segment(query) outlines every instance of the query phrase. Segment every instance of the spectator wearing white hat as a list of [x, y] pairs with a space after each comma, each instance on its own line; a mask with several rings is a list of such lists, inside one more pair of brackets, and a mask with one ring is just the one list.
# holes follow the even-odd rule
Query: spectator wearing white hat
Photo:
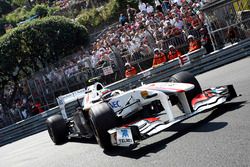
[[125, 65], [126, 70], [125, 73], [125, 77], [128, 78], [135, 76], [137, 73], [136, 68], [131, 65], [131, 64], [127, 62]]
[[189, 52], [192, 52], [200, 48], [201, 47], [198, 41], [196, 40], [195, 39], [193, 35], [189, 35], [188, 37], [189, 47]]
[[168, 60], [172, 60], [176, 58], [181, 56], [182, 55], [180, 51], [175, 48], [175, 46], [171, 45], [169, 46], [168, 59]]
[[159, 48], [155, 48], [154, 50], [154, 54], [153, 63], [152, 67], [156, 67], [160, 65], [161, 65], [166, 62], [167, 59], [166, 58], [165, 54], [162, 52], [161, 52]]

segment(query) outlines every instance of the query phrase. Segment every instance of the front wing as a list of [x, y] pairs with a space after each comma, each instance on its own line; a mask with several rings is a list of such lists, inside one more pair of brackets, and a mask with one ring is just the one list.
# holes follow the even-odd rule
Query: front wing
[[177, 117], [172, 121], [162, 121], [159, 117], [155, 117], [145, 118], [141, 120], [131, 123], [131, 124], [116, 128], [109, 130], [108, 132], [111, 138], [111, 142], [113, 146], [123, 146], [127, 147], [135, 143], [136, 140], [143, 140], [161, 132], [162, 131], [177, 123], [181, 122], [191, 117], [200, 113], [218, 106], [238, 96], [237, 95], [233, 86], [234, 85], [228, 85], [226, 86], [222, 86], [205, 90], [200, 94], [195, 97], [192, 101], [193, 112], [188, 114], [186, 113], [182, 115]]

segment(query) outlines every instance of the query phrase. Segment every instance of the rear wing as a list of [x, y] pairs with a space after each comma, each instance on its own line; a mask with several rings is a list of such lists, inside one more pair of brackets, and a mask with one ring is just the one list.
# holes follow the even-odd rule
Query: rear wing
[[67, 114], [65, 109], [65, 105], [77, 100], [82, 99], [83, 99], [86, 93], [86, 89], [84, 88], [85, 89], [81, 89], [67, 94], [57, 97], [57, 102], [61, 111], [61, 113], [64, 119], [67, 119]]
[[[59, 107], [61, 111], [61, 113], [64, 119], [67, 119], [67, 113], [66, 115], [65, 105], [74, 101], [76, 101], [80, 99], [83, 99], [85, 97], [86, 93], [87, 93], [100, 90], [104, 88], [104, 87], [101, 83], [97, 82], [92, 85], [88, 86], [86, 90], [85, 88], [63, 95], [58, 97], [57, 100]], [[81, 105], [79, 101], [79, 106], [80, 104], [83, 108], [84, 107], [83, 102]]]

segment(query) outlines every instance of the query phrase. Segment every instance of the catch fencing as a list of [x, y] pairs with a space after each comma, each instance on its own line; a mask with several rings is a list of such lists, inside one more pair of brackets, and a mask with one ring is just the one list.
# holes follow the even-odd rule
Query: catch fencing
[[[215, 51], [215, 52], [205, 55], [205, 49], [203, 48], [191, 53], [185, 55], [189, 57], [190, 62], [185, 65], [180, 66], [179, 59], [172, 60], [171, 62], [168, 62], [161, 66], [156, 68], [151, 68], [142, 72], [131, 78], [121, 80], [112, 84], [111, 84], [106, 87], [113, 90], [116, 89], [127, 90], [141, 85], [141, 83], [149, 83], [163, 81], [167, 81], [170, 76], [183, 70], [188, 71], [196, 75], [224, 65], [248, 56], [250, 55], [250, 39], [247, 39], [234, 44]], [[10, 143], [45, 130], [46, 128], [45, 122], [48, 117], [55, 114], [60, 114], [60, 110], [58, 106], [42, 113], [19, 122], [4, 128], [0, 129], [0, 146]], [[71, 116], [78, 104], [77, 102], [73, 102], [66, 105], [66, 111], [69, 117]]]

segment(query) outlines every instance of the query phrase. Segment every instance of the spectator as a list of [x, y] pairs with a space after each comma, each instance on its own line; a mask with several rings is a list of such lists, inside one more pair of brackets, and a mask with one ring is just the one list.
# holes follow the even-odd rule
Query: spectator
[[146, 7], [147, 6], [146, 10], [147, 8], [147, 14], [149, 14], [151, 16], [154, 11], [154, 10], [153, 6], [148, 3], [147, 3]]
[[237, 33], [234, 27], [230, 27], [228, 30], [227, 35], [228, 42], [230, 42], [232, 44], [238, 41], [237, 34], [236, 36]]
[[155, 2], [155, 5], [156, 9], [162, 13], [163, 13], [161, 4], [162, 3], [158, 0], [153, 1]]
[[136, 9], [135, 9], [131, 7], [129, 6], [131, 5], [127, 5], [127, 13], [128, 19], [130, 23], [134, 21], [134, 18], [136, 14]]
[[183, 21], [181, 20], [177, 17], [175, 17], [174, 20], [174, 26], [178, 28], [180, 30], [184, 29], [183, 28]]
[[99, 60], [97, 64], [101, 67], [103, 68], [104, 67], [110, 66], [111, 65], [111, 61], [112, 61], [109, 56], [109, 54], [106, 54], [106, 53], [102, 55], [100, 60]]
[[137, 73], [136, 68], [131, 65], [130, 63], [126, 63], [125, 66], [126, 70], [125, 73], [125, 77], [128, 78], [135, 76]]
[[30, 100], [31, 110], [31, 116], [33, 116], [39, 114], [39, 110], [37, 106], [31, 101]]
[[164, 63], [165, 61], [166, 63], [166, 57], [164, 53], [160, 51], [160, 49], [159, 48], [155, 48], [154, 50], [154, 54], [153, 63], [152, 67], [156, 67]]
[[35, 107], [38, 109], [39, 113], [45, 112], [44, 111], [41, 106], [41, 103], [37, 101], [35, 104]]
[[141, 13], [146, 14], [147, 12], [146, 4], [140, 0], [138, 6], [139, 9]]
[[201, 28], [202, 26], [202, 25], [201, 21], [197, 15], [194, 15], [192, 18], [191, 23], [192, 27], [197, 30]]
[[205, 16], [203, 12], [197, 11], [196, 13], [201, 22], [204, 23], [205, 21]]
[[175, 46], [171, 45], [169, 47], [168, 60], [172, 60], [176, 58], [181, 56], [182, 55], [181, 52], [176, 49]]
[[207, 54], [213, 52], [213, 49], [212, 42], [208, 33], [206, 29], [205, 28], [201, 28], [199, 32], [200, 32], [201, 36], [201, 45], [206, 49], [207, 53]]
[[122, 14], [120, 14], [119, 21], [122, 26], [124, 26], [126, 21], [126, 17]]
[[147, 56], [152, 54], [152, 51], [148, 44], [149, 43], [145, 40], [141, 45], [140, 48], [140, 52], [143, 56]]
[[189, 35], [188, 37], [189, 45], [189, 52], [195, 51], [196, 50], [200, 48], [200, 45], [197, 40], [195, 40], [193, 35]]
[[[172, 0], [172, 3], [178, 5], [178, 6], [182, 6], [183, 0]], [[190, 2], [192, 1], [190, 0], [189, 0]], [[185, 2], [185, 1], [184, 0], [184, 2]]]
[[166, 13], [167, 15], [167, 11], [168, 13], [171, 9], [171, 5], [169, 1], [170, 0], [164, 0], [162, 3], [162, 9], [165, 15]]

